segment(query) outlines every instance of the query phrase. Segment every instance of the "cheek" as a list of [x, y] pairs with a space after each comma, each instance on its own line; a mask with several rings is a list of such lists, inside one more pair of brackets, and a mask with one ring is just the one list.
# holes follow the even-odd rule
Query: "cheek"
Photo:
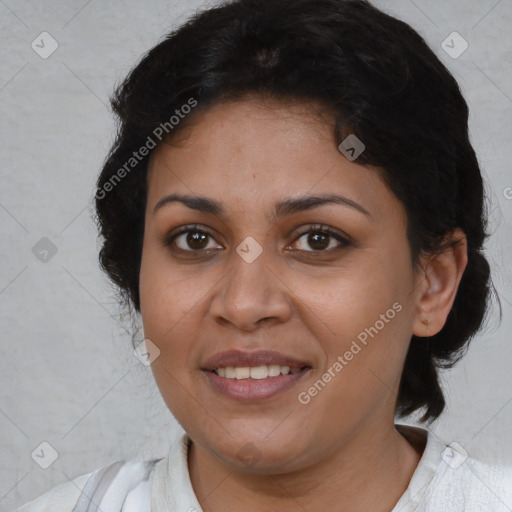
[[144, 250], [141, 265], [139, 286], [142, 322], [144, 330], [144, 336], [157, 346], [160, 352], [151, 366], [155, 381], [166, 404], [180, 423], [185, 420], [189, 414], [199, 414], [198, 410], [192, 413], [190, 405], [193, 388], [193, 358], [190, 353], [194, 350], [193, 344], [197, 313], [194, 305], [198, 299], [193, 286], [173, 269], [166, 265], [162, 258], [148, 247]]
[[[398, 316], [397, 309], [403, 309], [403, 304], [408, 286], [404, 281], [405, 277], [401, 271], [397, 271], [394, 265], [384, 261], [380, 258], [375, 258], [370, 254], [366, 254], [361, 260], [357, 266], [352, 266], [350, 271], [328, 281], [323, 290], [319, 290], [309, 296], [314, 297], [325, 319], [329, 320], [333, 331], [344, 338], [355, 337], [361, 332], [378, 322], [377, 329], [389, 331], [389, 323], [396, 323]], [[399, 302], [402, 307], [391, 308], [395, 302]]]
[[[314, 424], [330, 432], [337, 432], [342, 424], [350, 431], [365, 423], [371, 417], [381, 417], [394, 410], [395, 395], [399, 384], [403, 363], [407, 350], [407, 330], [404, 310], [395, 302], [395, 310], [392, 302], [381, 308], [376, 308], [377, 316], [364, 311], [357, 311], [359, 317], [350, 316], [348, 311], [338, 322], [339, 330], [343, 331], [337, 338], [331, 337], [328, 347], [324, 346], [328, 354], [326, 366], [319, 371], [308, 387], [301, 388], [300, 403], [304, 405], [304, 424]], [[380, 313], [384, 314], [385, 321], [380, 318]]]
[[382, 396], [388, 394], [396, 385], [401, 373], [411, 334], [411, 309], [408, 297], [412, 283], [407, 270], [409, 265], [407, 251], [368, 251], [358, 267], [338, 280], [332, 280], [330, 287], [336, 294], [329, 293], [330, 300], [323, 302], [325, 309], [322, 317], [330, 322], [329, 326], [334, 333], [324, 338], [323, 344], [328, 357], [328, 369], [337, 376], [332, 380], [337, 382], [330, 388], [333, 394], [340, 395], [336, 399], [351, 402], [372, 400], [372, 393]]
[[143, 251], [141, 263], [139, 284], [141, 313], [145, 336], [153, 341], [158, 347], [165, 358], [167, 352], [173, 352], [176, 356], [187, 344], [174, 342], [180, 337], [176, 334], [187, 325], [187, 317], [193, 315], [194, 301], [197, 301], [194, 290], [183, 276], [183, 273], [177, 274], [176, 269], [171, 267], [166, 259], [162, 255], [165, 251], [156, 249], [150, 244], [145, 244]]
[[186, 269], [177, 270], [176, 265], [172, 265], [168, 252], [156, 241], [157, 235], [149, 232], [144, 240], [141, 262], [139, 282], [141, 313], [144, 321], [153, 329], [162, 329], [170, 327], [186, 314], [188, 308], [189, 296], [192, 301], [193, 288], [188, 285], [190, 278]]

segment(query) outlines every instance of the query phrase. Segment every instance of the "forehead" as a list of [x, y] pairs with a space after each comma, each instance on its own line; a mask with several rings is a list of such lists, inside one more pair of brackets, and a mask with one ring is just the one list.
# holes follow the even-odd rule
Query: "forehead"
[[318, 104], [288, 103], [250, 98], [242, 101], [221, 103], [196, 115], [192, 123], [168, 143], [161, 143], [152, 154], [148, 168], [148, 207], [155, 205], [164, 194], [177, 193], [215, 197], [221, 201], [242, 207], [252, 205], [261, 207], [263, 203], [274, 203], [285, 196], [312, 194], [341, 193], [359, 203], [374, 205], [392, 198], [377, 169], [358, 165], [344, 157], [339, 150], [334, 139], [334, 123]]
[[318, 145], [334, 144], [333, 133], [333, 120], [315, 103], [288, 102], [284, 103], [274, 99], [266, 99], [255, 96], [248, 96], [241, 100], [223, 102], [204, 110], [197, 111], [183, 121], [186, 127], [179, 131], [171, 138], [158, 146], [152, 155], [152, 160], [199, 160], [208, 156], [215, 156], [214, 160], [208, 162], [210, 168], [223, 166], [226, 170], [230, 168], [229, 161], [235, 159], [239, 167], [241, 158], [245, 157], [252, 168], [266, 161], [288, 161], [302, 159], [308, 155], [313, 156], [316, 148], [321, 149]]

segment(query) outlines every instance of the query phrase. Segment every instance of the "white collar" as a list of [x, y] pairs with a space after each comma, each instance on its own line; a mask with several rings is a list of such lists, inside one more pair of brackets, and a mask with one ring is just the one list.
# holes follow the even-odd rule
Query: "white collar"
[[191, 511], [201, 512], [202, 510], [193, 489], [188, 469], [188, 451], [190, 439], [185, 432], [172, 444], [168, 457], [164, 458], [157, 463], [154, 470], [151, 494], [151, 508], [152, 512]]

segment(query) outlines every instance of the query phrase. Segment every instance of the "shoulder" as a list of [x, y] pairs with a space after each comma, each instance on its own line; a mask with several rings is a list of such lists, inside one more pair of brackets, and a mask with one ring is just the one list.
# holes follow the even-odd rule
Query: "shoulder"
[[424, 499], [425, 511], [476, 512], [510, 512], [512, 508], [512, 467], [495, 464], [474, 458], [459, 443], [455, 442], [447, 445], [430, 432], [430, 453], [437, 462], [434, 475], [426, 490]]
[[512, 467], [489, 463], [472, 457], [465, 448], [456, 442], [447, 444], [431, 431], [416, 427], [399, 425], [399, 430], [414, 444], [416, 438], [426, 438], [426, 444], [420, 461], [406, 491], [393, 511], [410, 512], [512, 512]]
[[451, 506], [450, 510], [471, 512], [476, 511], [509, 512], [512, 508], [512, 467], [493, 464], [473, 458], [458, 446], [449, 445], [443, 453], [443, 459], [433, 480], [426, 494], [427, 510], [445, 510], [441, 507]]
[[132, 504], [135, 510], [150, 511], [150, 480], [151, 472], [157, 460], [149, 461], [119, 461], [103, 466], [92, 472], [78, 476], [74, 479], [57, 486], [17, 509], [13, 512], [80, 512], [88, 510], [91, 502], [97, 507], [104, 506], [104, 510], [120, 510], [123, 505]]
[[63, 483], [54, 487], [43, 494], [28, 502], [19, 508], [13, 512], [45, 512], [51, 510], [57, 512], [71, 512], [87, 482], [94, 472], [91, 472], [77, 477], [71, 481]]

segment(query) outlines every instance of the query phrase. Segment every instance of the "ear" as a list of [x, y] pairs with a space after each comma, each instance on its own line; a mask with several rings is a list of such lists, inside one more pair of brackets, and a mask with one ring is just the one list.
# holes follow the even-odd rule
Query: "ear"
[[467, 238], [461, 229], [457, 228], [444, 238], [445, 240], [458, 241], [456, 245], [450, 246], [438, 254], [431, 254], [422, 258], [422, 270], [417, 274], [416, 289], [416, 314], [413, 321], [412, 332], [415, 336], [422, 337], [435, 335], [443, 328], [456, 296], [459, 284], [467, 264]]

